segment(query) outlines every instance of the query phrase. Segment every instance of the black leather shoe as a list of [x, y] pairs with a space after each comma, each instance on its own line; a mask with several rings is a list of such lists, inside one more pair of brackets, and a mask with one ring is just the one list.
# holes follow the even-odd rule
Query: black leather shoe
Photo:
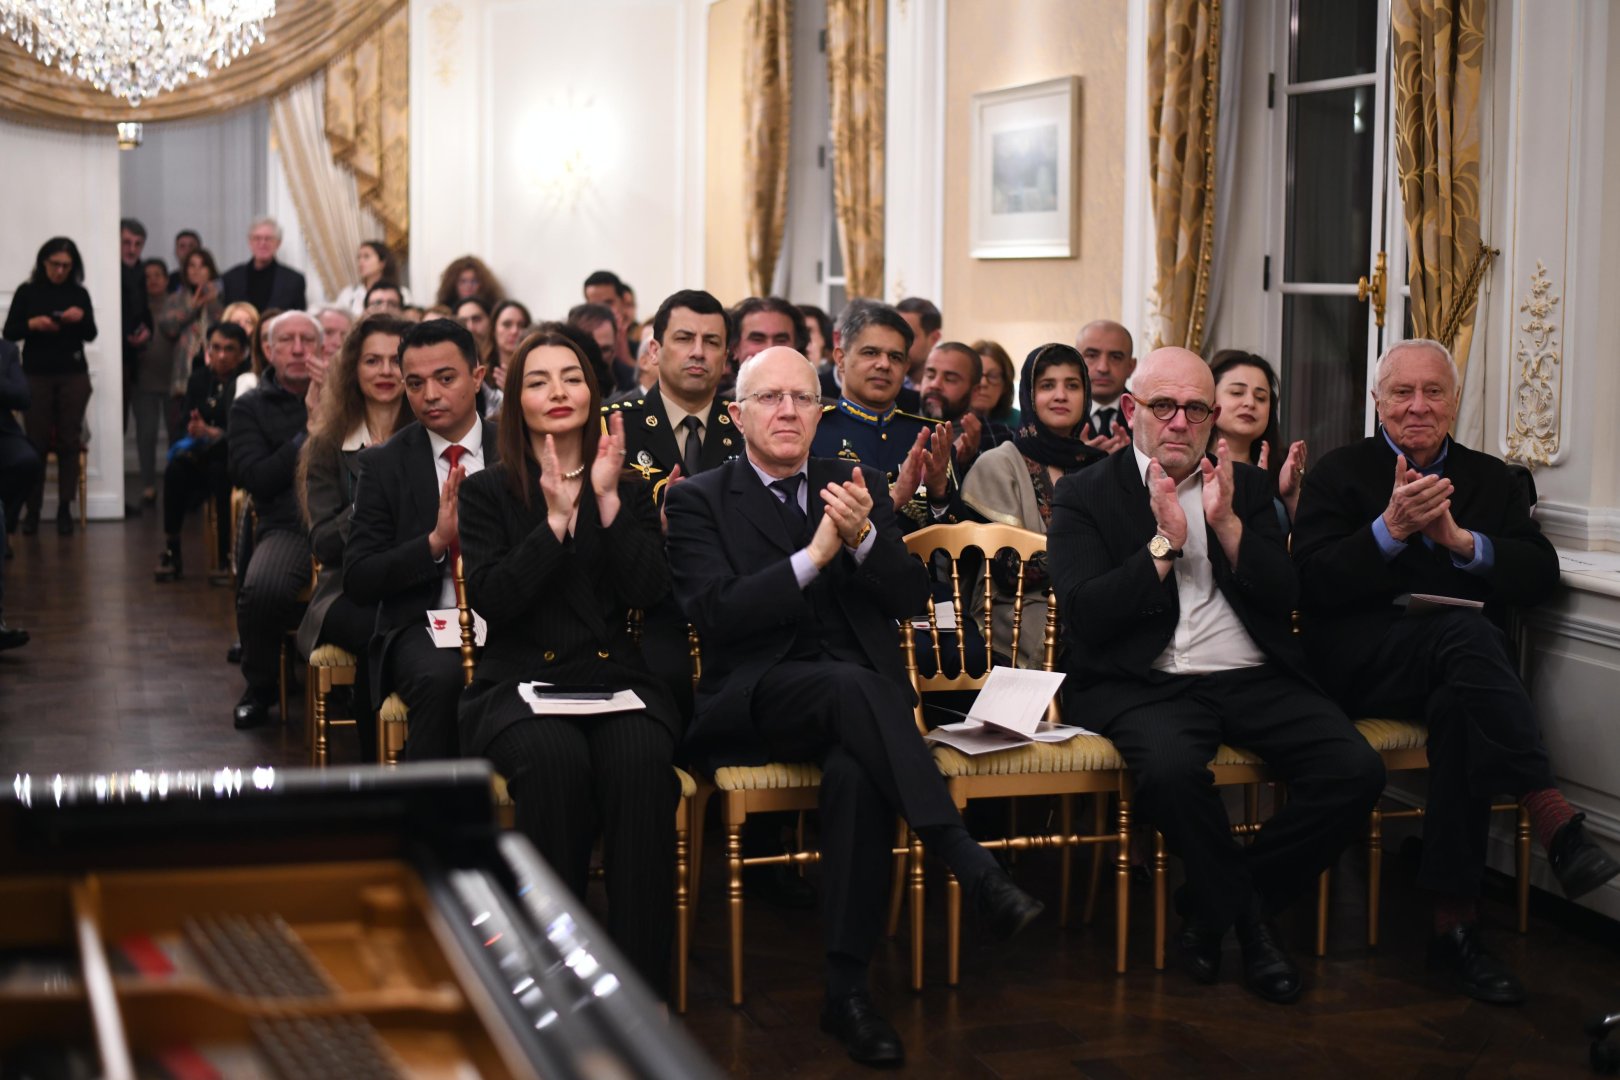
[[1044, 911], [1044, 904], [1017, 886], [1003, 870], [995, 869], [982, 874], [974, 889], [973, 904], [979, 927], [997, 940], [1007, 940], [1019, 933]]
[[177, 546], [170, 545], [160, 555], [160, 559], [155, 572], [155, 580], [160, 583], [175, 581], [182, 576], [182, 560], [180, 550]]
[[744, 870], [744, 888], [746, 896], [786, 910], [814, 910], [818, 904], [816, 889], [792, 867], [787, 865], [751, 867]]
[[1278, 1004], [1288, 1004], [1297, 1000], [1302, 990], [1302, 980], [1299, 970], [1279, 941], [1275, 929], [1268, 920], [1256, 919], [1245, 924], [1240, 922], [1237, 932], [1242, 955], [1244, 986], [1267, 1001]]
[[30, 640], [30, 635], [26, 630], [6, 626], [3, 622], [0, 622], [0, 651], [17, 648], [26, 645]]
[[835, 1037], [844, 1045], [850, 1058], [861, 1064], [884, 1067], [900, 1066], [904, 1060], [903, 1044], [896, 1030], [878, 1011], [870, 996], [863, 990], [851, 994], [825, 1000], [820, 1023], [822, 1031]]
[[1205, 985], [1214, 984], [1218, 979], [1222, 956], [1222, 943], [1225, 936], [1187, 919], [1177, 935], [1175, 944], [1178, 956], [1183, 967], [1194, 980]]
[[1453, 976], [1457, 989], [1466, 995], [1493, 1004], [1520, 1004], [1525, 998], [1524, 988], [1505, 963], [1486, 949], [1477, 926], [1460, 925], [1431, 939], [1428, 952], [1428, 961], [1431, 967], [1444, 968]]
[[244, 730], [258, 727], [268, 723], [271, 702], [262, 697], [250, 687], [242, 696], [233, 711], [234, 728]]
[[230, 645], [227, 651], [226, 660], [230, 664], [239, 664], [241, 660], [242, 646], [239, 639]]
[[1578, 813], [1555, 833], [1547, 854], [1549, 863], [1567, 898], [1572, 900], [1588, 893], [1620, 874], [1620, 864], [1586, 835], [1582, 823], [1586, 814]]

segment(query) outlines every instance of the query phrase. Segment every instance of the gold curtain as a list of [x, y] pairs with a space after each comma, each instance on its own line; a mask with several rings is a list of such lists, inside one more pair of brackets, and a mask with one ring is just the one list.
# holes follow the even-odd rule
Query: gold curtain
[[270, 106], [271, 134], [280, 157], [311, 262], [327, 297], [334, 296], [354, 279], [354, 254], [360, 242], [375, 235], [375, 225], [362, 210], [353, 174], [332, 159], [324, 129], [321, 78], [309, 79], [274, 98]]
[[1148, 49], [1148, 130], [1152, 205], [1155, 225], [1156, 283], [1159, 323], [1154, 333], [1155, 346], [1174, 345], [1201, 352], [1212, 258], [1215, 211], [1215, 155], [1219, 86], [1221, 0], [1151, 0]]
[[265, 25], [266, 40], [222, 70], [213, 70], [134, 108], [86, 83], [41, 64], [9, 38], [0, 35], [0, 115], [54, 126], [75, 128], [126, 121], [157, 122], [220, 114], [283, 92], [313, 76], [376, 29], [387, 17], [407, 6], [403, 0], [278, 0], [276, 14]]
[[409, 236], [409, 45], [408, 8], [403, 5], [352, 50], [326, 67], [324, 108], [325, 132], [333, 160], [354, 174], [360, 203], [372, 212], [384, 230], [383, 238], [398, 257], [406, 254]]
[[884, 146], [886, 103], [886, 0], [828, 0], [827, 56], [830, 94], [835, 199], [847, 296], [883, 299], [884, 248]]
[[1391, 9], [1394, 66], [1396, 158], [1407, 227], [1411, 319], [1417, 336], [1438, 339], [1452, 349], [1460, 371], [1466, 376], [1480, 281], [1493, 253], [1480, 239], [1480, 105], [1486, 0], [1395, 0]]
[[783, 240], [787, 210], [791, 109], [792, 33], [792, 0], [749, 0], [744, 29], [743, 101], [744, 109], [744, 194], [748, 284], [753, 295], [769, 295]]

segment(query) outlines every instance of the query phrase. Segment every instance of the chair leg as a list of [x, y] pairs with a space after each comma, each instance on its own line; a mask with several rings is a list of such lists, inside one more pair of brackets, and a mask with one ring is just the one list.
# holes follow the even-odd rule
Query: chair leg
[[[895, 855], [889, 898], [889, 908], [886, 934], [891, 940], [897, 936], [907, 886], [908, 858], [906, 854]], [[902, 819], [897, 825], [896, 850], [908, 849], [909, 826]]]
[[924, 964], [924, 907], [925, 895], [924, 854], [921, 842], [909, 828], [905, 828], [907, 853], [906, 861], [910, 863], [910, 929], [912, 990], [919, 991], [923, 988]]
[[741, 823], [729, 820], [732, 816], [729, 812], [726, 833], [728, 872], [728, 919], [729, 923], [731, 1003], [735, 1006], [741, 1005], [743, 1000], [742, 985], [743, 892], [742, 881]]
[[1165, 966], [1167, 909], [1167, 851], [1163, 836], [1155, 830], [1154, 835], [1153, 877], [1154, 901], [1154, 970], [1163, 970]]
[[1119, 797], [1117, 828], [1118, 832], [1116, 855], [1116, 973], [1123, 974], [1127, 971], [1130, 874], [1130, 824], [1131, 814], [1129, 797], [1122, 786]]
[[88, 476], [88, 452], [81, 447], [80, 453], [78, 483], [78, 509], [79, 523], [81, 531], [87, 528]]
[[1327, 951], [1328, 919], [1331, 890], [1331, 869], [1323, 871], [1319, 878], [1317, 903], [1316, 952], [1317, 957], [1324, 957]]
[[675, 1011], [684, 1016], [687, 1006], [688, 968], [690, 945], [690, 899], [689, 894], [690, 860], [689, 839], [692, 810], [691, 799], [683, 797], [677, 811], [675, 883], [676, 931]]
[[692, 801], [689, 839], [691, 852], [690, 861], [691, 869], [689, 879], [691, 920], [695, 923], [701, 892], [704, 850], [704, 835], [707, 805], [715, 790], [700, 780]]
[[1368, 864], [1367, 941], [1369, 948], [1376, 948], [1378, 943], [1382, 860], [1382, 813], [1375, 806], [1370, 815], [1367, 843]]
[[1518, 820], [1516, 844], [1516, 861], [1517, 879], [1516, 884], [1518, 933], [1527, 934], [1529, 926], [1529, 897], [1532, 826], [1528, 810], [1521, 804], [1518, 809]]
[[310, 749], [312, 764], [320, 769], [328, 766], [328, 741], [329, 729], [326, 708], [328, 692], [324, 670], [312, 668], [306, 673], [306, 709], [309, 714], [308, 724], [310, 729]]
[[962, 908], [960, 883], [954, 874], [947, 870], [946, 887], [947, 917], [947, 985], [954, 987], [958, 985], [960, 980], [961, 931], [961, 914]]
[[1060, 849], [1060, 885], [1058, 921], [1059, 927], [1067, 927], [1071, 903], [1072, 871], [1074, 848], [1071, 842], [1074, 833], [1073, 810], [1073, 796], [1068, 794], [1059, 795], [1059, 811], [1060, 831], [1063, 838], [1063, 843]]
[[[1088, 926], [1092, 924], [1103, 870], [1105, 853], [1103, 843], [1091, 843], [1091, 868], [1083, 914], [1083, 924]], [[1107, 795], [1099, 793], [1093, 795], [1093, 820], [1092, 835], [1099, 837], [1103, 835], [1106, 828]]]

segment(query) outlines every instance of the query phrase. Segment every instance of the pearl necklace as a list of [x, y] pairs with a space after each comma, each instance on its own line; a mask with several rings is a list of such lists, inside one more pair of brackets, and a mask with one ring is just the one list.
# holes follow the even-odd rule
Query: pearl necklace
[[572, 470], [568, 471], [563, 474], [565, 480], [574, 480], [582, 476], [585, 470], [584, 463]]

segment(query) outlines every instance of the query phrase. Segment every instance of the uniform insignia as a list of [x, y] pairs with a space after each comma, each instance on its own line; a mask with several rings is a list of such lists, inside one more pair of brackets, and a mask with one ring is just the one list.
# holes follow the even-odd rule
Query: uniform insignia
[[643, 480], [651, 481], [654, 475], [661, 471], [654, 465], [638, 461], [628, 466], [640, 475]]
[[840, 448], [835, 456], [841, 459], [859, 462], [861, 460], [859, 455], [850, 444], [848, 439], [842, 439]]
[[648, 450], [643, 449], [637, 452], [636, 464], [644, 466], [655, 464]]
[[648, 415], [646, 418], [646, 425], [650, 427], [656, 427], [658, 423], [656, 415]]
[[[730, 425], [731, 421], [729, 416], [726, 412], [722, 411], [717, 418], [718, 423], [722, 425]], [[727, 445], [729, 445], [729, 441], [728, 439]]]
[[724, 446], [729, 447], [733, 445], [733, 440], [729, 437], [725, 437], [722, 441]]

